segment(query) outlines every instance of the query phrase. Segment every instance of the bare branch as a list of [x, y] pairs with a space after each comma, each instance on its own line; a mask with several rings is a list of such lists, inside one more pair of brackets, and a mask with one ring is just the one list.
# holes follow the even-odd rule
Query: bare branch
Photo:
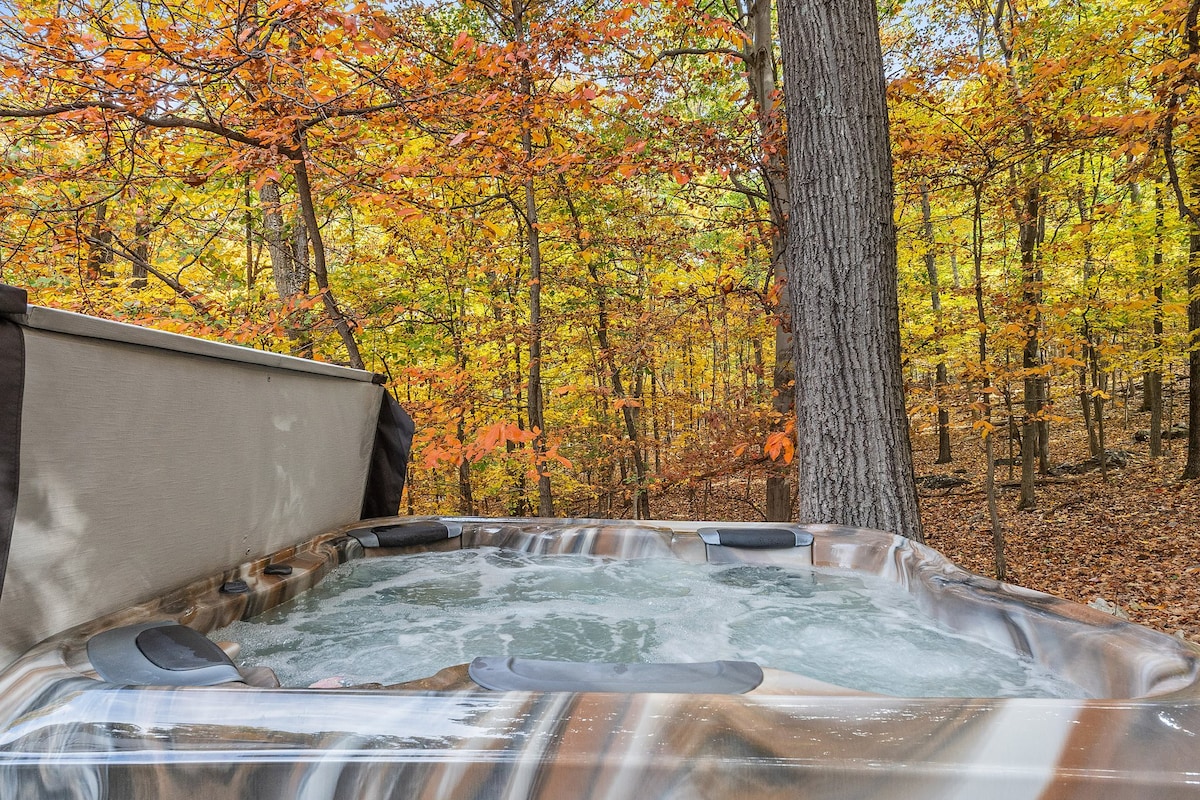
[[686, 55], [704, 55], [715, 54], [731, 56], [743, 61], [746, 59], [745, 55], [742, 51], [731, 48], [676, 48], [667, 50], [661, 52], [654, 57], [654, 63], [670, 58]]

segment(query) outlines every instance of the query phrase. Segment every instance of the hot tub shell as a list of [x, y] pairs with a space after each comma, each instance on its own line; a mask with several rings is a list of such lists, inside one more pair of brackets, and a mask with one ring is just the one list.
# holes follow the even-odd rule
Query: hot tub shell
[[[969, 574], [929, 549], [890, 534], [826, 526], [794, 526], [813, 536], [812, 563], [884, 575], [909, 589], [925, 611], [952, 627], [1008, 645], [1085, 688], [1094, 700], [869, 697], [786, 674], [773, 674], [750, 694], [494, 691], [437, 678], [393, 688], [277, 689], [238, 683], [177, 687], [119, 685], [99, 680], [86, 654], [90, 637], [123, 625], [166, 619], [206, 632], [296, 596], [344, 560], [378, 554], [348, 534], [420, 520], [358, 518], [372, 491], [386, 504], [395, 486], [371, 489], [371, 462], [388, 462], [379, 420], [388, 404], [369, 374], [256, 359], [209, 344], [19, 306], [0, 299], [0, 335], [23, 337], [26, 357], [16, 390], [12, 364], [0, 367], [0, 395], [19, 391], [28, 414], [18, 416], [18, 455], [0, 473], [0, 509], [9, 514], [9, 563], [0, 604], [0, 651], [8, 665], [0, 675], [0, 797], [607, 798], [1170, 798], [1200, 796], [1200, 655], [1192, 645], [1058, 599]], [[446, 518], [435, 520], [457, 535], [410, 549], [494, 546], [533, 552], [760, 562], [798, 557], [773, 550], [713, 549], [700, 534], [722, 523]], [[268, 456], [249, 461], [210, 430], [229, 416], [218, 398], [189, 398], [198, 430], [178, 432], [178, 387], [198, 370], [245, 389], [240, 402], [268, 422], [257, 432]], [[79, 446], [109, 448], [123, 468], [104, 476], [75, 474], [61, 427], [92, 431], [99, 414], [108, 432]], [[112, 378], [115, 362], [138, 387], [139, 416], [126, 413], [112, 397], [78, 397], [72, 386], [107, 386], [119, 397], [125, 384]], [[256, 477], [262, 494], [234, 505], [221, 493], [223, 458]], [[185, 440], [195, 480], [182, 486], [159, 474]], [[328, 489], [327, 480], [341, 480], [329, 509], [310, 496], [299, 511], [282, 500]], [[329, 416], [338, 416], [339, 434], [314, 444], [306, 439]], [[0, 454], [13, 419], [0, 404]], [[84, 489], [103, 484], [118, 487], [116, 502]], [[325, 445], [344, 455], [325, 460], [308, 449]], [[247, 583], [244, 595], [220, 591], [234, 579]], [[265, 574], [268, 563], [291, 566], [291, 575]], [[107, 460], [91, 455], [80, 462], [92, 473]], [[168, 512], [178, 502], [190, 510], [177, 521]], [[195, 556], [171, 558], [176, 541]], [[154, 482], [155, 503], [144, 503], [147, 482]]]

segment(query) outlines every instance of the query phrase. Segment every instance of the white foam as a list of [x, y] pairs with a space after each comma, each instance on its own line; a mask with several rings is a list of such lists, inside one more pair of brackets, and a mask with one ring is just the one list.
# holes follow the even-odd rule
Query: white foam
[[211, 638], [242, 643], [241, 664], [272, 667], [286, 686], [305, 686], [336, 674], [349, 683], [397, 683], [426, 676], [485, 654], [582, 661], [641, 662], [748, 660], [857, 689], [903, 696], [1083, 697], [1082, 690], [997, 647], [942, 628], [919, 612], [908, 593], [885, 579], [834, 570], [785, 570], [773, 567], [695, 565], [668, 558], [614, 560], [574, 555], [541, 556], [485, 548], [349, 562], [333, 572], [315, 589], [252, 620], [211, 633]]

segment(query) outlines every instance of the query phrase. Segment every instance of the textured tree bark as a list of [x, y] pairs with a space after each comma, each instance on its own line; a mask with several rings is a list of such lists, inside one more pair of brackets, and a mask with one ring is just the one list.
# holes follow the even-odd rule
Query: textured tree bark
[[304, 280], [297, 267], [294, 254], [288, 243], [287, 227], [281, 209], [281, 198], [278, 183], [274, 180], [266, 180], [258, 191], [262, 209], [264, 233], [272, 269], [272, 276], [276, 291], [281, 300], [289, 300], [300, 292]]
[[839, 523], [884, 529], [922, 540], [901, 375], [891, 164], [884, 77], [874, 0], [781, 0], [778, 9], [786, 92], [791, 208], [787, 257], [795, 355], [799, 517], [801, 521]]

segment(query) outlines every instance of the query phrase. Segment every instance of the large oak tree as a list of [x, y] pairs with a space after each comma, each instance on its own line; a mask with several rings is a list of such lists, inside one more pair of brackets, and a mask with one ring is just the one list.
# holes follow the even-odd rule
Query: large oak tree
[[914, 481], [901, 374], [893, 188], [884, 78], [875, 0], [780, 0], [778, 10], [788, 124], [788, 161], [792, 196], [787, 255], [795, 356], [799, 514], [800, 521], [838, 523], [890, 530], [920, 541], [922, 536]]

